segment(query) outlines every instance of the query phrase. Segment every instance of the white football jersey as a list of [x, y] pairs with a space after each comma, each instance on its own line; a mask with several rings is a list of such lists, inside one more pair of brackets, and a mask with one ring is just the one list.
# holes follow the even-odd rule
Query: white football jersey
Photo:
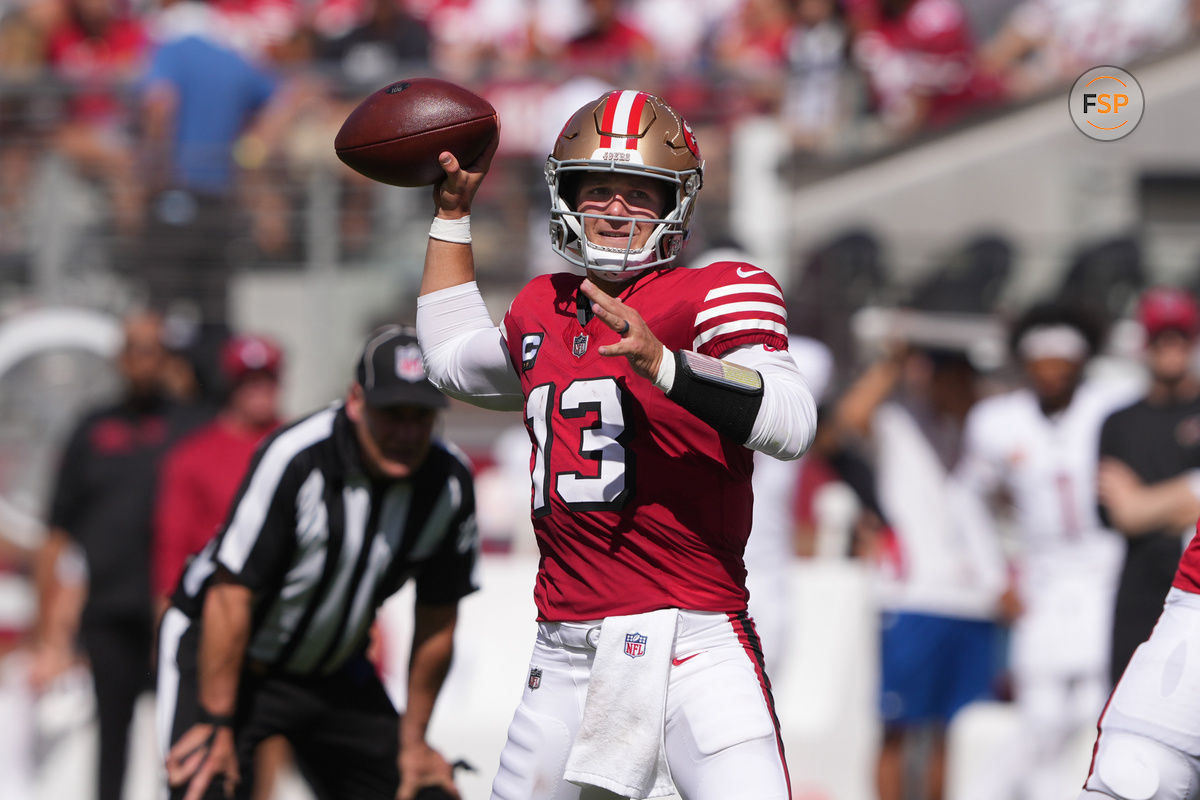
[[[1012, 501], [1015, 541], [1018, 550], [1019, 584], [1025, 611], [1014, 634], [1013, 659], [1016, 667], [1039, 665], [1067, 671], [1082, 670], [1106, 663], [1116, 579], [1124, 552], [1123, 538], [1103, 526], [1098, 516], [1096, 490], [1099, 432], [1107, 415], [1135, 400], [1135, 388], [1085, 381], [1066, 409], [1050, 417], [1043, 413], [1032, 390], [1022, 389], [980, 401], [968, 416], [964, 451], [955, 478], [974, 495], [983, 499], [1002, 491]], [[994, 528], [992, 521], [981, 517], [975, 524]]]

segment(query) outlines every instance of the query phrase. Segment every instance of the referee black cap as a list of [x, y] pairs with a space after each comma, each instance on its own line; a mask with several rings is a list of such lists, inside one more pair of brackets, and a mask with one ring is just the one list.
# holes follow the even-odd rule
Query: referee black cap
[[428, 380], [423, 365], [421, 349], [414, 329], [406, 326], [390, 325], [375, 330], [367, 339], [357, 364], [356, 379], [363, 390], [366, 404], [373, 407], [408, 405], [443, 409], [448, 403], [447, 398]]

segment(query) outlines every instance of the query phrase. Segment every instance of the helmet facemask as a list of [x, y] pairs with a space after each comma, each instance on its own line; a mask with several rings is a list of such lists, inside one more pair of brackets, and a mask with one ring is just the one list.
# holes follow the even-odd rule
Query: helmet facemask
[[[702, 180], [702, 165], [690, 129], [674, 111], [659, 99], [639, 92], [613, 92], [578, 110], [564, 128], [544, 170], [551, 197], [551, 247], [573, 265], [599, 272], [608, 280], [627, 280], [642, 271], [671, 264], [678, 255], [689, 234], [688, 227]], [[666, 208], [658, 218], [610, 215], [578, 211], [578, 187], [584, 173], [613, 173], [654, 179], [666, 185]], [[623, 246], [605, 245], [586, 239], [585, 220], [598, 218], [629, 224], [629, 237]], [[627, 137], [605, 133], [601, 122], [607, 104], [617, 105], [623, 96], [628, 105], [633, 95], [642, 101], [625, 121]], [[634, 248], [639, 226], [654, 226], [642, 247]]]
[[[571, 263], [586, 269], [614, 273], [633, 273], [671, 263], [679, 253], [688, 234], [685, 224], [690, 215], [698, 189], [698, 176], [683, 176], [678, 173], [650, 168], [633, 168], [592, 160], [560, 162], [552, 157], [547, 161], [546, 174], [551, 196], [551, 238], [554, 249]], [[596, 172], [622, 173], [661, 180], [667, 187], [667, 207], [662, 217], [622, 216], [578, 211], [577, 190], [581, 174]], [[629, 224], [629, 237], [624, 247], [607, 246], [588, 240], [584, 233], [585, 221], [591, 217]], [[639, 231], [647, 225], [655, 226], [641, 249], [632, 247]]]

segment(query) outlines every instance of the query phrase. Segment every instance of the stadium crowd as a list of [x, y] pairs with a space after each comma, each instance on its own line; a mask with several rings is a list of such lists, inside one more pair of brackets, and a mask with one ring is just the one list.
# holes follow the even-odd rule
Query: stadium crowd
[[[161, 3], [114, 0], [7, 0], [0, 8], [0, 265], [8, 277], [26, 282], [44, 244], [45, 203], [30, 203], [50, 159], [91, 191], [95, 206], [75, 232], [68, 221], [54, 220], [66, 264], [99, 263], [153, 298], [200, 295], [206, 317], [218, 316], [229, 268], [303, 262], [303, 205], [313, 172], [335, 175], [343, 211], [334, 251], [342, 261], [367, 257], [382, 235], [371, 189], [334, 161], [326, 143], [356, 99], [400, 76], [432, 73], [470, 86], [492, 101], [504, 123], [496, 186], [483, 196], [516, 221], [541, 201], [524, 163], [541, 161], [552, 126], [547, 111], [566, 98], [593, 95], [601, 85], [636, 85], [664, 96], [701, 130], [712, 154], [743, 121], [764, 117], [781, 120], [795, 143], [796, 164], [852, 158], [1061, 85], [1093, 63], [1138, 61], [1182, 41], [1194, 25], [1194, 3], [1184, 0], [1146, 2], [951, 0], [320, 0], [167, 0]], [[520, 274], [533, 249], [521, 244], [501, 269]], [[709, 184], [716, 196], [722, 191], [722, 159], [710, 158]], [[62, 217], [61, 191], [47, 202]]]

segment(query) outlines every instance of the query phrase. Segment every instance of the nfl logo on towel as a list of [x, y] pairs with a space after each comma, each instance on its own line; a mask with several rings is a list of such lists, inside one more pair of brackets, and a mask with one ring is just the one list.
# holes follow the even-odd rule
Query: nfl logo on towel
[[636, 658], [645, 655], [646, 650], [647, 636], [637, 633], [630, 633], [625, 635], [625, 643], [624, 650], [625, 654], [632, 658]]

